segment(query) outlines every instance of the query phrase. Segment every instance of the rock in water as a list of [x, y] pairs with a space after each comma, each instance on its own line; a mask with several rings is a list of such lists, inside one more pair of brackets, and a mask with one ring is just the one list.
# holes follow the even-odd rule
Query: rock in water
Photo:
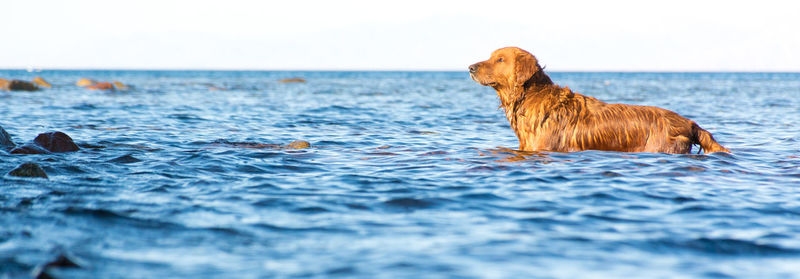
[[41, 87], [46, 88], [51, 88], [52, 86], [51, 84], [46, 81], [41, 77], [36, 77], [31, 81], [35, 84]]
[[11, 139], [10, 135], [4, 130], [2, 126], [0, 126], [0, 148], [4, 149], [7, 148], [13, 148], [15, 145]]
[[72, 268], [80, 268], [81, 266], [74, 260], [65, 254], [61, 253], [57, 258], [52, 261], [47, 263], [44, 267], [51, 267]]
[[76, 85], [82, 87], [86, 87], [95, 84], [96, 82], [92, 80], [84, 78], [82, 78], [76, 82]]
[[38, 164], [34, 163], [25, 163], [10, 171], [9, 175], [13, 176], [24, 177], [33, 177], [48, 178], [48, 177], [42, 168]]
[[92, 90], [114, 90], [115, 88], [113, 84], [108, 82], [100, 82], [96, 83], [85, 88]]
[[299, 141], [294, 141], [287, 145], [286, 148], [289, 149], [303, 149], [308, 148], [311, 146], [309, 142], [305, 141], [303, 141], [297, 140]]
[[113, 83], [114, 87], [118, 90], [125, 91], [129, 89], [129, 87], [121, 82], [117, 81], [114, 81]]
[[51, 153], [38, 145], [29, 143], [30, 144], [25, 144], [21, 146], [17, 146], [9, 151], [9, 153], [14, 154], [46, 154]]
[[0, 90], [19, 91], [35, 91], [40, 89], [37, 86], [30, 82], [19, 80], [12, 80], [10, 81], [0, 81]]
[[124, 164], [135, 163], [143, 161], [137, 158], [135, 158], [132, 154], [128, 154], [123, 156], [112, 159], [106, 162]]
[[305, 83], [306, 81], [305, 79], [301, 78], [285, 78], [287, 79], [283, 79], [279, 80], [279, 82], [284, 83]]
[[35, 143], [41, 146], [47, 150], [51, 152], [67, 152], [78, 151], [79, 148], [73, 141], [69, 136], [64, 133], [59, 131], [54, 131], [56, 132], [51, 132], [39, 134], [34, 140]]
[[82, 268], [82, 266], [65, 254], [62, 253], [55, 259], [45, 264], [36, 267], [33, 272], [34, 278], [39, 279], [50, 279], [55, 277], [48, 273], [48, 269], [53, 268]]

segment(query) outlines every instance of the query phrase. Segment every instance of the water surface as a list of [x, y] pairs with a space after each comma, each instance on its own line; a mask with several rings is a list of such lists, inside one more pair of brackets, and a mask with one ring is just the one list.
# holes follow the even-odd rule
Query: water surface
[[[31, 141], [39, 133], [56, 130], [69, 134], [83, 148], [79, 152], [47, 155], [16, 155], [0, 152], [0, 279], [30, 276], [31, 271], [63, 253], [78, 261], [82, 268], [53, 269], [51, 274], [60, 278], [270, 278], [275, 277], [424, 278], [797, 278], [800, 266], [800, 74], [757, 73], [551, 73], [555, 82], [604, 101], [657, 106], [675, 111], [698, 122], [734, 154], [689, 155], [601, 152], [515, 154], [517, 142], [492, 90], [472, 82], [465, 72], [232, 72], [198, 71], [0, 71], [0, 77], [28, 79], [38, 74], [54, 84], [54, 88], [37, 92], [0, 92], [0, 123], [19, 145]], [[124, 92], [87, 91], [72, 85], [81, 77], [125, 82], [134, 88]], [[25, 161], [41, 164], [50, 179], [26, 179], [4, 175]], [[299, 150], [268, 148], [298, 140], [307, 140], [313, 147]], [[280, 78], [303, 77], [307, 83], [279, 83]]]

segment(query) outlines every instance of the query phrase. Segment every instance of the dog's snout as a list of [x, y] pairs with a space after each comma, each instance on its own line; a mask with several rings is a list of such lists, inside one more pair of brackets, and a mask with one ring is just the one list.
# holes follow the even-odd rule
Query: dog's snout
[[478, 63], [474, 64], [473, 64], [468, 67], [469, 68], [469, 72], [471, 73], [475, 73], [477, 71], [478, 67]]

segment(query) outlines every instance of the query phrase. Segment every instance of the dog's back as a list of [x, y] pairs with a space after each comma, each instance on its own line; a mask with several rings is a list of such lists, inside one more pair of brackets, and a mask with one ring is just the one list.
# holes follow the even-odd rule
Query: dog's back
[[609, 104], [556, 85], [547, 85], [528, 88], [522, 101], [511, 110], [516, 112], [509, 116], [519, 139], [521, 150], [545, 150], [563, 152], [587, 150], [597, 150], [638, 152], [689, 153], [693, 144], [698, 144], [707, 152], [729, 151], [716, 142], [710, 134], [701, 128], [694, 122], [671, 111], [656, 107], [620, 104]]

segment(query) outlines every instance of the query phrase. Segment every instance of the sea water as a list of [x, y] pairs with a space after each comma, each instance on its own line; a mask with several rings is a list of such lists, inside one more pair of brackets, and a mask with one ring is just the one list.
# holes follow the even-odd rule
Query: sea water
[[[63, 131], [82, 147], [78, 152], [20, 156], [0, 150], [0, 278], [27, 277], [61, 254], [79, 263], [79, 268], [50, 268], [47, 273], [58, 278], [330, 278], [800, 278], [800, 73], [550, 73], [555, 82], [607, 102], [656, 106], [675, 111], [710, 131], [732, 154], [669, 154], [590, 151], [569, 153], [516, 153], [517, 140], [499, 107], [495, 91], [471, 81], [466, 72], [287, 72], [219, 71], [0, 71], [0, 78], [29, 80], [40, 75], [55, 86], [38, 92], [0, 92], [0, 124], [18, 145], [30, 142], [41, 132]], [[80, 78], [123, 82], [132, 87], [126, 91], [90, 91], [73, 85]], [[50, 179], [14, 177], [6, 173], [26, 161], [41, 165]], [[294, 140], [309, 141], [310, 149], [281, 149]], [[283, 83], [278, 80], [297, 77], [307, 80], [303, 83]]]

